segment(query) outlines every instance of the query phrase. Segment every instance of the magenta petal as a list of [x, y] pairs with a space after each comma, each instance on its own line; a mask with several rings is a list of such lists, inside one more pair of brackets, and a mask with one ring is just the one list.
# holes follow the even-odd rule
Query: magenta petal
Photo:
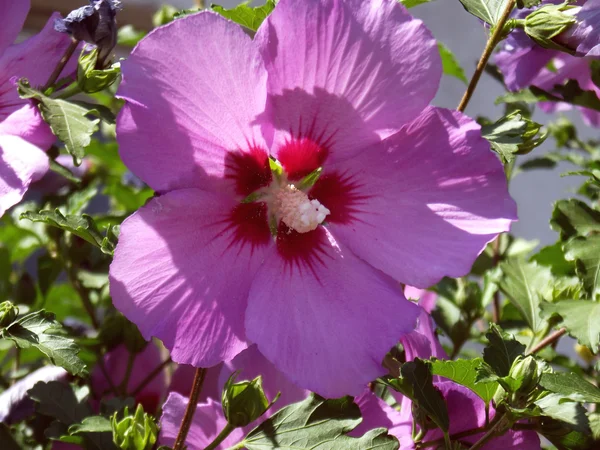
[[[227, 423], [222, 410], [221, 404], [209, 399], [207, 403], [202, 403], [197, 405], [185, 444], [188, 449], [203, 449], [211, 443], [223, 429]], [[172, 391], [163, 407], [163, 412], [160, 421], [159, 445], [173, 446], [179, 431], [184, 414], [190, 400]], [[215, 449], [223, 450], [233, 446], [240, 442], [246, 435], [243, 428], [237, 428]]]
[[359, 406], [363, 420], [349, 435], [357, 437], [362, 435], [368, 431], [380, 427], [387, 428], [389, 433], [397, 438], [400, 443], [400, 450], [406, 450], [414, 448], [412, 438], [412, 416], [410, 406], [399, 411], [391, 407], [384, 401], [367, 389], [359, 397], [355, 398], [355, 403]]
[[441, 75], [441, 64], [435, 40], [421, 21], [415, 19], [395, 0], [364, 1], [360, 0], [281, 0], [273, 12], [259, 28], [255, 40], [261, 49], [269, 75], [268, 84], [271, 119], [276, 129], [274, 152], [291, 138], [307, 137], [330, 149], [330, 160], [342, 159], [372, 143], [395, 132], [402, 124], [411, 120], [426, 106], [436, 93]]
[[30, 8], [30, 0], [2, 0], [0, 3], [0, 57], [7, 47], [14, 43], [24, 23]]
[[447, 359], [447, 355], [441, 346], [435, 332], [435, 326], [433, 320], [422, 307], [418, 319], [417, 326], [414, 331], [402, 337], [401, 340], [405, 350], [406, 360], [410, 361], [416, 358], [428, 359], [434, 357], [441, 359]]
[[244, 316], [249, 288], [270, 238], [267, 222], [263, 218], [267, 236], [256, 234], [252, 238], [260, 237], [262, 241], [247, 241], [248, 233], [259, 231], [249, 229], [253, 224], [244, 222], [243, 235], [236, 223], [232, 223], [232, 211], [236, 203], [232, 198], [195, 189], [170, 192], [152, 200], [125, 221], [121, 227], [120, 237], [110, 269], [110, 285], [114, 305], [129, 319], [137, 325], [147, 340], [154, 336], [160, 339], [171, 352], [174, 361], [199, 367], [209, 367], [232, 358], [247, 346], [244, 328]]
[[516, 204], [509, 195], [503, 167], [496, 155], [490, 151], [489, 144], [481, 135], [479, 124], [458, 112], [432, 107], [427, 109], [413, 122], [393, 136], [353, 158], [328, 168], [315, 185], [311, 194], [331, 211], [329, 226], [335, 236], [361, 258], [401, 282], [419, 287], [429, 287], [445, 276], [458, 277], [467, 274], [479, 253], [501, 232], [508, 230], [512, 221], [516, 219]]
[[[22, 103], [20, 107], [5, 118], [0, 123], [0, 134], [8, 134], [18, 136], [33, 144], [43, 149], [47, 149], [56, 141], [56, 137], [52, 132], [48, 124], [44, 122], [37, 107], [30, 103]], [[3, 109], [0, 106], [0, 115]], [[12, 89], [17, 89], [13, 85]]]
[[123, 81], [117, 94], [128, 101], [118, 117], [117, 133], [122, 159], [129, 168], [155, 190], [162, 191], [178, 188], [214, 186], [211, 177], [221, 179], [225, 177], [226, 156], [229, 151], [248, 151], [255, 147], [266, 148], [256, 116], [264, 111], [266, 99], [266, 74], [260, 57], [250, 37], [237, 25], [212, 12], [204, 12], [179, 19], [154, 31], [141, 41], [127, 60], [122, 63]]
[[311, 233], [317, 233], [315, 253], [305, 259], [289, 260], [276, 249], [270, 251], [252, 284], [246, 316], [246, 327], [248, 338], [257, 344], [260, 351], [279, 369], [298, 385], [327, 397], [359, 394], [368, 382], [385, 373], [381, 363], [385, 355], [403, 334], [409, 333], [414, 327], [419, 308], [405, 300], [399, 285], [385, 275], [366, 264], [337, 242], [325, 228], [321, 227]]
[[6, 135], [0, 135], [0, 217], [4, 214], [8, 208], [18, 203], [23, 197], [28, 188], [31, 183], [40, 179], [48, 170], [49, 164], [47, 155], [37, 147], [16, 136]]
[[558, 40], [572, 49], [576, 49], [577, 56], [600, 56], [600, 0], [587, 0], [583, 5], [581, 9], [576, 15], [577, 23], [569, 28], [567, 31], [558, 36]]
[[[103, 357], [106, 374], [97, 365], [92, 375], [92, 387], [96, 398], [105, 398], [111, 394], [111, 384], [119, 387], [124, 380], [129, 362], [130, 353], [123, 343], [109, 352]], [[127, 386], [127, 392], [132, 393], [145, 381], [150, 372], [160, 365], [162, 361], [159, 350], [154, 343], [150, 342], [143, 350], [135, 355]], [[142, 404], [145, 411], [151, 413], [156, 411], [166, 391], [166, 380], [164, 371], [158, 374], [141, 389], [135, 397], [135, 401]], [[110, 377], [111, 383], [107, 380], [106, 375]]]
[[239, 371], [238, 380], [251, 380], [258, 376], [262, 376], [262, 386], [267, 397], [271, 402], [279, 392], [281, 394], [274, 407], [269, 410], [264, 417], [267, 417], [278, 410], [292, 403], [300, 401], [307, 397], [309, 392], [292, 383], [288, 377], [280, 371], [269, 361], [261, 354], [256, 345], [252, 345], [239, 354], [231, 361], [225, 363], [220, 376], [219, 385], [221, 389], [225, 383], [234, 372]]
[[[170, 392], [176, 392], [185, 396], [189, 396], [193, 383], [196, 371], [195, 367], [183, 364], [179, 364], [173, 373], [168, 390]], [[221, 400], [221, 387], [219, 383], [220, 375], [223, 367], [223, 363], [207, 369], [199, 398], [200, 403], [205, 402], [210, 398], [219, 401]]]
[[[47, 82], [50, 75], [65, 52], [71, 41], [70, 37], [54, 30], [54, 21], [61, 16], [55, 12], [50, 18], [40, 33], [18, 44], [10, 46], [0, 57], [0, 120], [25, 105], [29, 104], [29, 100], [24, 100], [19, 98], [16, 88], [11, 80], [13, 77], [20, 78], [27, 78], [32, 86], [42, 86]], [[73, 57], [67, 65], [61, 74], [63, 76], [75, 72], [77, 65], [77, 58]]]

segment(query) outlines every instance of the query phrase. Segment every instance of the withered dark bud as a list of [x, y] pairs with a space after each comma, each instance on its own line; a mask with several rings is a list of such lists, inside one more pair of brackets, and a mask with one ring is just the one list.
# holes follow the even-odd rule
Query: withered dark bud
[[90, 4], [77, 9], [68, 14], [66, 18], [56, 20], [54, 26], [55, 30], [63, 33], [67, 33], [77, 40], [86, 42], [95, 45], [98, 49], [98, 69], [104, 68], [105, 63], [116, 44], [117, 40], [116, 12], [121, 8], [119, 0], [90, 0]]

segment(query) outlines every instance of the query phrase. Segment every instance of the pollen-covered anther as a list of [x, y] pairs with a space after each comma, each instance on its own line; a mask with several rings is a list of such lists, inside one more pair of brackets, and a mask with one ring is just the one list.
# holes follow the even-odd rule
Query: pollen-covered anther
[[282, 221], [290, 228], [300, 233], [305, 233], [314, 230], [323, 222], [330, 211], [316, 199], [310, 200], [305, 192], [297, 189], [294, 185], [287, 185], [280, 189], [274, 197], [273, 207], [277, 218]]

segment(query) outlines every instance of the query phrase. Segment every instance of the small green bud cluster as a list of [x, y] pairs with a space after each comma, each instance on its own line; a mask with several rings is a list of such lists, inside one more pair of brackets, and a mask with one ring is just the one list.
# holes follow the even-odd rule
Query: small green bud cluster
[[158, 429], [154, 421], [153, 417], [145, 413], [142, 406], [139, 403], [134, 415], [130, 415], [127, 406], [124, 410], [124, 417], [118, 420], [118, 413], [114, 414], [111, 419], [111, 423], [113, 431], [113, 441], [117, 447], [123, 450], [151, 450], [156, 442], [158, 433]]
[[5, 302], [0, 303], [0, 327], [5, 327], [11, 324], [16, 318], [18, 316], [19, 310], [12, 302], [8, 301], [3, 301]]

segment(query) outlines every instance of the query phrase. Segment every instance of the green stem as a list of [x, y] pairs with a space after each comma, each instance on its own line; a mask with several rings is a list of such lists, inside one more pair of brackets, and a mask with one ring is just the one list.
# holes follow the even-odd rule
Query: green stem
[[70, 85], [56, 94], [54, 98], [59, 99], [66, 99], [78, 94], [82, 92], [80, 87], [78, 83], [71, 83]]
[[42, 92], [46, 91], [50, 87], [56, 82], [59, 76], [77, 48], [80, 42], [76, 40], [71, 40], [71, 42], [65, 53], [58, 63], [45, 85], [42, 89]]
[[188, 404], [185, 411], [175, 443], [172, 450], [183, 450], [187, 436], [197, 407], [198, 399], [206, 373], [206, 369], [198, 368], [196, 371]]
[[492, 438], [493, 438], [497, 431], [504, 423], [504, 414], [497, 420], [495, 422], [485, 434], [474, 444], [468, 450], [477, 450], [479, 449]]
[[[216, 449], [218, 445], [222, 443], [231, 433], [231, 432], [235, 430], [235, 427], [228, 423], [227, 423], [223, 429], [215, 439], [206, 448], [205, 446], [205, 450], [212, 450]], [[239, 445], [233, 448], [240, 448]]]
[[475, 90], [481, 76], [495, 47], [501, 40], [504, 27], [509, 18], [511, 13], [515, 6], [516, 0], [509, 0], [500, 18], [496, 24], [477, 65], [476, 69], [471, 79], [466, 91], [461, 100], [457, 109], [459, 112], [464, 112]]
[[563, 327], [541, 341], [529, 351], [528, 350], [527, 354], [534, 354], [538, 352], [549, 345], [553, 344], [568, 331]]
[[[487, 428], [486, 426], [482, 426], [477, 428], [468, 430], [450, 435], [449, 437], [450, 441], [455, 441], [462, 438], [474, 435], [480, 433], [485, 432]], [[418, 444], [417, 447], [419, 449], [431, 447], [436, 447], [442, 444], [446, 444], [446, 438], [444, 437], [439, 439], [428, 441], [423, 442]]]

